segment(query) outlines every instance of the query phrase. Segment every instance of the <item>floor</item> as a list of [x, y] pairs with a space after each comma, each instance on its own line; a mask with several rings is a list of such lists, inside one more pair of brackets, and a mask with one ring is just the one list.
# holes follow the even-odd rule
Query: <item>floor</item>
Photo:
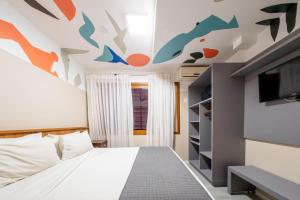
[[213, 187], [200, 173], [187, 162], [187, 164], [192, 171], [196, 174], [205, 186], [211, 193], [215, 199], [216, 200], [261, 200], [260, 198], [256, 197], [252, 197], [245, 195], [231, 195], [227, 193], [227, 187]]

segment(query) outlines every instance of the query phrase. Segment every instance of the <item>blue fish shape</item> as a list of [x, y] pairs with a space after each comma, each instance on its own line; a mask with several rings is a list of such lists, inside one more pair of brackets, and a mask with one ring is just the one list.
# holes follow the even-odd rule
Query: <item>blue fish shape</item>
[[127, 65], [129, 64], [125, 61], [111, 49], [111, 48], [106, 45], [105, 44], [104, 49], [102, 55], [96, 58], [95, 61], [102, 62], [119, 63], [119, 62], [122, 63], [126, 65]]
[[89, 43], [94, 46], [94, 47], [99, 48], [99, 46], [97, 42], [93, 39], [91, 37], [94, 32], [95, 32], [95, 28], [91, 20], [83, 13], [82, 13], [84, 21], [84, 24], [79, 28], [79, 32], [82, 37]]
[[229, 23], [214, 15], [211, 15], [211, 16], [204, 20], [200, 22], [198, 22], [193, 30], [187, 33], [183, 33], [178, 35], [165, 44], [158, 52], [155, 57], [153, 61], [154, 64], [162, 63], [170, 60], [181, 55], [186, 45], [195, 39], [206, 35], [213, 31], [228, 29], [238, 28], [239, 26], [238, 22], [235, 16], [233, 16], [233, 17]]

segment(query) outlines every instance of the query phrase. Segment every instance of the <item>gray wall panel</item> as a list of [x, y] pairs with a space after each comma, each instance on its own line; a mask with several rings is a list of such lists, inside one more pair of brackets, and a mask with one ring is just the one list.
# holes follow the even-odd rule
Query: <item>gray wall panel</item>
[[[259, 103], [259, 99], [258, 76], [259, 72], [255, 72], [247, 76], [245, 82], [245, 117], [244, 134], [245, 138], [256, 140], [265, 141], [275, 143], [291, 145], [296, 146], [300, 146], [300, 102], [284, 103], [269, 105], [265, 103]], [[264, 70], [262, 69], [260, 72]]]

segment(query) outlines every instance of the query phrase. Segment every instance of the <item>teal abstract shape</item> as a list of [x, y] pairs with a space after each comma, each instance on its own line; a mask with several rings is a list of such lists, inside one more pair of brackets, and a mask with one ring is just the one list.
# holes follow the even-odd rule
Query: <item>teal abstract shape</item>
[[165, 62], [170, 60], [181, 55], [186, 45], [195, 39], [201, 37], [210, 33], [210, 32], [219, 30], [228, 29], [238, 28], [240, 26], [239, 25], [235, 16], [233, 16], [233, 17], [229, 23], [214, 15], [212, 15], [206, 19], [202, 21], [197, 23], [195, 28], [191, 31], [187, 33], [183, 33], [178, 35], [172, 39], [161, 48], [156, 55], [153, 62], [155, 64]]
[[127, 65], [129, 64], [125, 61], [118, 55], [109, 47], [106, 45], [105, 44], [104, 49], [102, 55], [96, 58], [95, 61], [103, 62], [118, 63], [122, 63], [126, 65]]
[[110, 50], [109, 51], [109, 47], [105, 45], [104, 47], [103, 54], [95, 59], [95, 61], [104, 62], [111, 62], [113, 60], [113, 56]]
[[89, 43], [94, 46], [94, 47], [99, 48], [99, 46], [97, 42], [93, 39], [92, 40], [91, 35], [95, 32], [95, 28], [93, 24], [89, 18], [83, 13], [82, 13], [84, 21], [84, 24], [79, 28], [79, 32], [82, 37]]

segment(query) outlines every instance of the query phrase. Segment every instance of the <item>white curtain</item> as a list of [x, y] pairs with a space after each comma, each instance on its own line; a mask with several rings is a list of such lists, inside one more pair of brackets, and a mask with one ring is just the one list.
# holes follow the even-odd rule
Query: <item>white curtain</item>
[[107, 143], [109, 147], [124, 147], [131, 146], [133, 134], [133, 113], [132, 98], [130, 77], [127, 75], [119, 75], [102, 74], [98, 75], [87, 75], [87, 86], [88, 108], [89, 126], [91, 138], [97, 140], [107, 139]]
[[176, 104], [175, 93], [174, 76], [171, 74], [154, 74], [149, 76], [148, 89], [148, 114], [147, 129], [148, 145], [153, 146], [166, 146], [173, 147], [174, 126], [175, 116], [175, 106]]

